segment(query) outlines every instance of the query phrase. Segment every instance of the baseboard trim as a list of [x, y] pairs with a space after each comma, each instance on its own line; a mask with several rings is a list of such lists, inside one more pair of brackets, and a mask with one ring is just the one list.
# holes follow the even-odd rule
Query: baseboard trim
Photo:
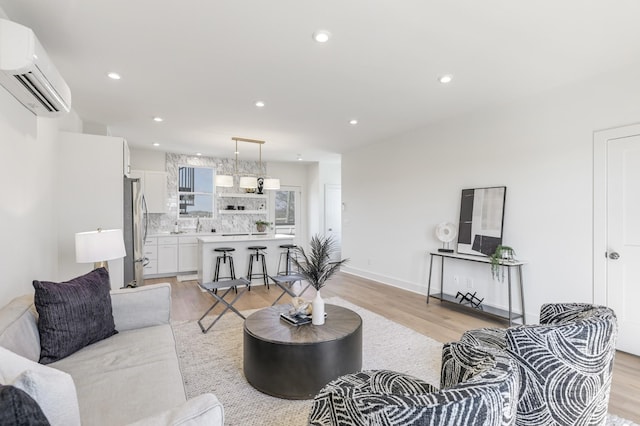
[[384, 284], [416, 293], [426, 297], [427, 293], [427, 290], [425, 286], [421, 286], [411, 282], [380, 274], [373, 273], [362, 269], [345, 266], [341, 266], [340, 271], [346, 273], [379, 282]]

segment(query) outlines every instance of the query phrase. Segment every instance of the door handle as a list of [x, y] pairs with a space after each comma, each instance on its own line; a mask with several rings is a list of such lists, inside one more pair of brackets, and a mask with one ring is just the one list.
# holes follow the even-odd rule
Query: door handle
[[615, 252], [610, 252], [608, 256], [610, 260], [616, 260], [620, 258], [620, 257], [619, 253]]

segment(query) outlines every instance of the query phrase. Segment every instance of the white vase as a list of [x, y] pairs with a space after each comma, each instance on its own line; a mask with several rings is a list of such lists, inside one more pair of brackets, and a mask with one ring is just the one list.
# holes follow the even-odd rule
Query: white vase
[[325, 304], [322, 298], [319, 290], [317, 290], [316, 295], [312, 302], [312, 325], [323, 325], [325, 322]]

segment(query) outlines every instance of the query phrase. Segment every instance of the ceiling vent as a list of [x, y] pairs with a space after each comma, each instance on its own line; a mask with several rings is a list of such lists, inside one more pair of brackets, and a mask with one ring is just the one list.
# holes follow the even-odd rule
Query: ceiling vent
[[51, 61], [38, 40], [32, 30], [9, 20], [0, 19], [0, 85], [4, 86], [13, 96], [36, 115], [41, 116], [54, 117], [70, 111], [71, 103], [71, 94], [68, 86]]

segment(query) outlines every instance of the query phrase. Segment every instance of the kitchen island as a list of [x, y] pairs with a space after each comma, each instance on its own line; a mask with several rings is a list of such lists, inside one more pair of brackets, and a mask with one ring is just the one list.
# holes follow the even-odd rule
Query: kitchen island
[[[280, 245], [293, 243], [294, 235], [274, 234], [248, 234], [228, 235], [210, 235], [198, 237], [198, 283], [211, 282], [214, 274], [216, 258], [220, 253], [213, 252], [215, 248], [226, 247], [236, 248], [233, 254], [236, 278], [247, 276], [249, 256], [253, 252], [247, 249], [251, 246], [266, 246], [265, 255], [268, 274], [274, 276], [277, 272], [278, 261], [281, 250]], [[254, 274], [262, 271], [261, 263], [254, 263], [253, 268]], [[227, 265], [221, 265], [220, 275], [228, 276]], [[258, 285], [262, 284], [262, 280], [254, 277], [254, 283]]]

